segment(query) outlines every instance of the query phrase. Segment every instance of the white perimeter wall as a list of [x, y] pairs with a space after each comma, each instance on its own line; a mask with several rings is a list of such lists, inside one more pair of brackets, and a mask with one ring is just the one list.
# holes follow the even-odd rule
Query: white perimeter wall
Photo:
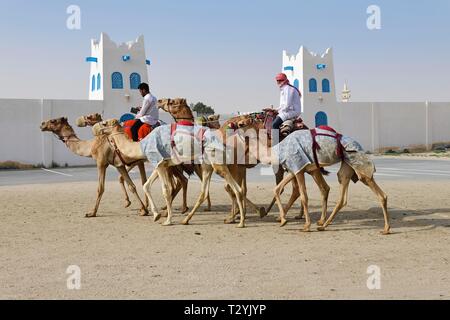
[[[341, 132], [345, 135], [353, 137], [361, 143], [365, 149], [374, 152], [403, 148], [416, 149], [431, 148], [433, 144], [445, 143], [450, 145], [450, 103], [378, 103], [353, 102], [349, 103], [337, 103]], [[80, 157], [73, 154], [66, 148], [64, 144], [50, 133], [41, 133], [39, 127], [42, 121], [59, 117], [66, 116], [72, 126], [79, 116], [105, 110], [106, 117], [110, 117], [112, 106], [105, 106], [105, 101], [71, 100], [50, 100], [0, 99], [0, 162], [9, 160], [34, 165], [42, 164], [49, 168], [53, 162], [61, 166], [74, 166], [95, 164], [92, 159]], [[74, 128], [80, 139], [92, 139], [91, 128]], [[159, 116], [166, 122], [171, 122], [171, 117], [162, 111]], [[115, 113], [117, 118], [128, 110], [121, 110]]]
[[355, 138], [362, 144], [365, 149], [374, 152], [381, 152], [391, 149], [400, 149], [407, 148], [412, 150], [417, 149], [431, 149], [434, 144], [450, 144], [450, 103], [396, 103], [386, 102], [378, 103], [352, 102], [350, 103], [338, 103], [337, 105], [342, 133]]

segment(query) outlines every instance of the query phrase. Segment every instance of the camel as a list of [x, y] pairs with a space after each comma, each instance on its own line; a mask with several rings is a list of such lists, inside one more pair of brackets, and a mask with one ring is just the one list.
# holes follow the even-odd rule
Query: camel
[[[175, 185], [173, 191], [173, 197], [175, 198], [179, 191], [183, 190], [183, 195], [182, 206], [181, 210], [182, 214], [186, 213], [189, 209], [187, 206], [187, 185], [188, 179], [183, 175], [183, 171], [187, 173], [190, 177], [194, 172], [191, 166], [181, 165], [183, 166], [170, 168], [171, 174], [176, 180]], [[99, 113], [91, 114], [79, 117], [76, 121], [77, 127], [92, 127], [96, 124], [103, 121], [102, 117]], [[141, 161], [126, 167], [128, 173], [137, 165], [141, 174], [142, 186], [147, 182], [144, 163], [145, 162]], [[121, 184], [124, 195], [125, 195], [126, 207], [131, 204], [125, 187], [124, 186], [124, 179], [121, 174], [119, 177], [119, 183]], [[146, 195], [146, 207], [148, 207], [148, 199]], [[161, 210], [166, 210], [165, 206]], [[210, 210], [210, 202], [208, 197], [209, 205]], [[112, 147], [111, 146], [108, 142], [108, 146]]]
[[[162, 189], [167, 207], [167, 218], [163, 225], [166, 226], [172, 225], [172, 203], [173, 199], [171, 189], [169, 168], [179, 164], [177, 157], [182, 156], [191, 163], [196, 160], [199, 155], [187, 152], [187, 146], [184, 141], [177, 145], [171, 145], [172, 135], [170, 125], [158, 127], [147, 137], [139, 143], [130, 141], [125, 135], [122, 128], [116, 119], [112, 119], [95, 125], [93, 129], [107, 135], [110, 142], [122, 156], [130, 161], [138, 161], [147, 159], [155, 163], [155, 171], [144, 186], [144, 190], [149, 198], [150, 204], [155, 221], [159, 220], [161, 216], [155, 209], [150, 191], [151, 181], [152, 177], [157, 174], [162, 182]], [[187, 225], [199, 207], [206, 199], [209, 192], [209, 185], [213, 171], [220, 172], [235, 194], [240, 212], [241, 220], [238, 227], [245, 228], [245, 210], [243, 203], [242, 191], [231, 175], [226, 165], [223, 164], [223, 149], [225, 146], [219, 144], [217, 139], [211, 131], [203, 127], [184, 127], [198, 132], [203, 134], [199, 144], [201, 148], [206, 150], [207, 159], [201, 163], [201, 174], [202, 184], [200, 194], [194, 207], [187, 217], [183, 220], [182, 224]], [[159, 147], [164, 148], [171, 148], [171, 150], [154, 149]], [[185, 99], [181, 103], [186, 104]], [[162, 147], [157, 144], [163, 143]], [[174, 148], [175, 150], [176, 157], [174, 157]], [[191, 143], [193, 140], [186, 142]], [[200, 156], [204, 156], [203, 152]], [[149, 150], [145, 152], [142, 150]]]
[[[170, 114], [172, 116], [176, 123], [182, 123], [186, 121], [194, 123], [194, 117], [192, 111], [185, 102], [185, 99], [177, 98], [175, 99], [162, 99], [158, 101], [159, 108]], [[237, 163], [237, 152], [235, 152], [235, 158], [233, 164], [228, 164], [228, 168], [233, 178], [241, 187], [244, 199], [244, 207], [247, 202], [252, 207], [261, 218], [266, 215], [264, 208], [260, 208], [247, 198], [246, 169], [253, 167], [257, 164], [251, 165], [241, 165]], [[221, 126], [218, 120], [219, 120], [220, 116], [211, 115], [206, 119], [202, 119], [201, 124], [210, 128], [220, 130], [220, 134], [219, 136], [225, 145], [226, 130], [226, 126]], [[230, 215], [231, 216], [223, 221], [228, 224], [235, 223], [235, 219], [237, 204], [233, 190], [227, 185], [225, 189], [232, 201], [232, 207]], [[220, 172], [215, 172], [220, 175]]]
[[[382, 208], [384, 219], [384, 228], [381, 234], [386, 235], [390, 234], [389, 214], [387, 208], [387, 196], [374, 180], [375, 166], [372, 160], [367, 156], [358, 142], [350, 137], [344, 137], [327, 129], [317, 128], [312, 131], [302, 130], [293, 132], [278, 145], [271, 149], [267, 149], [267, 144], [262, 144], [259, 138], [257, 155], [259, 160], [265, 163], [273, 163], [274, 160], [290, 173], [277, 186], [274, 191], [276, 202], [280, 210], [281, 226], [287, 225], [286, 212], [282, 205], [280, 197], [282, 190], [289, 182], [296, 180], [300, 188], [301, 205], [305, 216], [305, 224], [303, 230], [309, 232], [311, 224], [308, 209], [308, 199], [304, 174], [309, 172], [321, 191], [322, 199], [322, 221], [326, 216], [328, 195], [330, 189], [319, 168], [330, 166], [341, 162], [341, 167], [338, 173], [338, 179], [340, 186], [340, 198], [331, 215], [317, 230], [324, 231], [332, 222], [336, 215], [347, 203], [349, 182], [353, 180], [355, 182], [360, 181], [371, 189], [378, 198]], [[315, 159], [311, 161], [308, 153], [314, 153], [314, 144], [317, 144]], [[276, 156], [272, 155], [272, 149], [276, 150]], [[260, 153], [265, 147], [266, 153]], [[341, 157], [337, 154], [341, 152]]]
[[[137, 192], [134, 184], [129, 176], [125, 167], [115, 155], [109, 144], [104, 142], [106, 141], [105, 136], [98, 136], [91, 140], [80, 140], [75, 133], [73, 129], [69, 124], [67, 118], [63, 117], [42, 122], [40, 129], [44, 132], [52, 132], [74, 153], [80, 156], [93, 158], [96, 162], [98, 173], [98, 186], [96, 203], [93, 209], [85, 216], [88, 218], [96, 217], [97, 213], [104, 190], [106, 169], [110, 165], [115, 166], [119, 173], [127, 183], [130, 190], [139, 202], [141, 206], [140, 213], [141, 216], [148, 215], [148, 210], [140, 198]], [[140, 167], [141, 175], [145, 180], [145, 171], [143, 165]], [[125, 206], [128, 207], [130, 204], [128, 197], [127, 197]], [[123, 189], [125, 189], [124, 185], [122, 184]]]

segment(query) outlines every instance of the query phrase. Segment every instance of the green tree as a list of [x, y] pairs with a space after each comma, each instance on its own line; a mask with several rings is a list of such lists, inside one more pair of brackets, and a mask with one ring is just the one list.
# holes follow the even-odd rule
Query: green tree
[[197, 113], [199, 115], [203, 115], [214, 114], [215, 112], [213, 108], [209, 106], [208, 106], [201, 102], [197, 102], [195, 105], [193, 104], [190, 105], [191, 109]]

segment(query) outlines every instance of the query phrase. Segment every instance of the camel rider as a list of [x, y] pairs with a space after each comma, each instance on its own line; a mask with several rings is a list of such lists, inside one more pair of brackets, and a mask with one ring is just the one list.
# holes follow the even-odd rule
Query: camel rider
[[136, 122], [131, 128], [132, 135], [133, 141], [138, 141], [138, 133], [141, 126], [145, 124], [149, 124], [153, 128], [158, 126], [159, 117], [159, 113], [157, 105], [157, 98], [151, 95], [148, 83], [141, 83], [138, 88], [143, 98], [143, 102], [139, 112], [136, 116]]
[[280, 87], [281, 92], [280, 101], [280, 105], [278, 109], [278, 115], [273, 122], [273, 129], [279, 130], [281, 125], [288, 120], [295, 119], [299, 117], [301, 113], [301, 94], [299, 90], [295, 87], [290, 84], [286, 74], [281, 73], [276, 76], [277, 85]]

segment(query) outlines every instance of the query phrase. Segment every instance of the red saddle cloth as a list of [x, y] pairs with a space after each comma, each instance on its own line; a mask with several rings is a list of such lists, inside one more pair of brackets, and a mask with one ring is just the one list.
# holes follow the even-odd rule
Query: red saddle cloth
[[[140, 141], [150, 134], [152, 130], [152, 127], [148, 124], [143, 124], [140, 128], [138, 132], [138, 140]], [[125, 121], [123, 125], [124, 130], [128, 137], [132, 140], [132, 135], [131, 128], [137, 120], [127, 120], [129, 121]]]

